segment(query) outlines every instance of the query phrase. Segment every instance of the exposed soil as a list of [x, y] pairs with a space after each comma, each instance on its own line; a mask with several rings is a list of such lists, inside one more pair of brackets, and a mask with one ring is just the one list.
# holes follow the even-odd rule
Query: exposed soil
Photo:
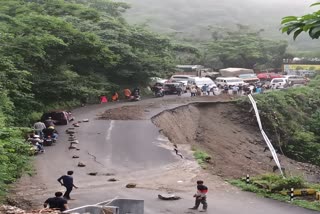
[[104, 112], [103, 114], [99, 115], [99, 119], [110, 120], [140, 120], [145, 118], [144, 111], [145, 111], [143, 106], [139, 105], [135, 105], [133, 106], [123, 106], [118, 108], [110, 109]]
[[[241, 109], [233, 103], [227, 102], [218, 102], [216, 103], [201, 103], [188, 105], [164, 112], [153, 118], [153, 121], [170, 140], [173, 144], [190, 144], [198, 149], [206, 151], [212, 158], [211, 162], [208, 164], [208, 168], [213, 174], [221, 176], [225, 178], [237, 178], [247, 175], [245, 174], [255, 175], [263, 173], [273, 172], [276, 167], [269, 150], [265, 150], [266, 145], [257, 126], [254, 114], [248, 111], [251, 109]], [[311, 181], [318, 181], [320, 177], [320, 171], [319, 167], [294, 161], [278, 153], [279, 159], [287, 174], [303, 175], [307, 179]]]

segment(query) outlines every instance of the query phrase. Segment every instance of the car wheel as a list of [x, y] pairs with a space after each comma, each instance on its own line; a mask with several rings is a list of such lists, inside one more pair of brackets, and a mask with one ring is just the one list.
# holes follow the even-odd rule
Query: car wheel
[[68, 120], [64, 120], [60, 123], [63, 125], [67, 125], [68, 124]]

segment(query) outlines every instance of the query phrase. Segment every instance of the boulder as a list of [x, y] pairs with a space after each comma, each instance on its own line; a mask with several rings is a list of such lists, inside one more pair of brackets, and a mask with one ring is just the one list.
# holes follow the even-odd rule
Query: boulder
[[75, 145], [71, 144], [70, 143], [69, 150], [73, 149], [77, 149], [77, 147]]
[[134, 188], [138, 185], [134, 183], [130, 183], [126, 185], [126, 188]]
[[78, 167], [85, 167], [86, 166], [83, 162], [79, 162], [78, 165]]
[[78, 140], [74, 140], [74, 141], [69, 142], [72, 144], [79, 144], [79, 141]]
[[118, 181], [118, 180], [114, 178], [111, 178], [107, 180], [110, 182], [114, 182]]
[[175, 195], [169, 194], [159, 194], [158, 197], [159, 199], [164, 200], [178, 200], [182, 198], [180, 197]]
[[92, 172], [88, 173], [88, 175], [95, 176], [99, 173], [97, 172]]
[[75, 155], [71, 157], [75, 159], [78, 158], [80, 157], [76, 155]]

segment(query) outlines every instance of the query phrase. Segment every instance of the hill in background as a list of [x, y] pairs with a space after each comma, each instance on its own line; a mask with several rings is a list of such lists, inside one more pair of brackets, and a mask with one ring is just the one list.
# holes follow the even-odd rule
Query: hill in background
[[197, 40], [205, 40], [209, 38], [211, 34], [210, 30], [230, 30], [235, 29], [237, 24], [246, 25], [255, 30], [264, 29], [262, 35], [268, 38], [280, 40], [288, 40], [290, 44], [290, 49], [294, 51], [314, 51], [315, 47], [320, 47], [319, 41], [312, 41], [308, 36], [303, 36], [294, 42], [291, 38], [282, 34], [279, 30], [282, 17], [290, 15], [301, 15], [312, 10], [308, 7], [314, 1], [298, 0], [294, 1], [290, 0], [270, 0], [266, 1], [248, 0], [190, 0], [121, 0], [131, 5], [131, 9], [127, 11], [126, 16], [127, 20], [131, 23], [146, 24], [156, 32], [174, 34], [180, 37], [189, 38]]

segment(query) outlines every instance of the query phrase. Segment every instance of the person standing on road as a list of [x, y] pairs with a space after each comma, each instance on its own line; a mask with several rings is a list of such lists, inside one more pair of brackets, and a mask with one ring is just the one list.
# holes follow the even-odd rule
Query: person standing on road
[[208, 191], [208, 188], [205, 186], [203, 181], [199, 180], [198, 182], [197, 180], [197, 193], [194, 195], [195, 199], [195, 206], [189, 209], [193, 210], [197, 210], [199, 207], [201, 202], [203, 205], [203, 210], [199, 212], [206, 212], [208, 207], [206, 199], [206, 195]]
[[191, 93], [191, 97], [197, 96], [196, 95], [197, 91], [195, 86], [194, 85], [190, 87], [192, 88], [190, 89]]
[[204, 84], [201, 89], [203, 93], [204, 96], [207, 92], [208, 87], [207, 84]]
[[43, 133], [42, 130], [46, 128], [45, 124], [42, 122], [40, 121], [42, 120], [38, 120], [34, 125], [33, 127], [37, 136], [38, 134], [42, 140], [43, 137]]
[[181, 96], [182, 92], [182, 89], [180, 85], [176, 87], [177, 95], [180, 96]]
[[56, 192], [55, 195], [55, 197], [49, 198], [44, 202], [44, 208], [47, 208], [49, 204], [49, 208], [52, 209], [58, 209], [62, 212], [68, 209], [67, 202], [67, 200], [63, 198], [62, 197], [63, 193], [61, 192]]
[[73, 180], [73, 176], [72, 178], [73, 172], [74, 171], [69, 171], [68, 170], [67, 175], [64, 175], [59, 178], [58, 181], [61, 185], [66, 187], [66, 191], [63, 196], [65, 199], [70, 200], [71, 198], [70, 199], [70, 194], [73, 188], [73, 187], [77, 189], [78, 187], [74, 185]]

